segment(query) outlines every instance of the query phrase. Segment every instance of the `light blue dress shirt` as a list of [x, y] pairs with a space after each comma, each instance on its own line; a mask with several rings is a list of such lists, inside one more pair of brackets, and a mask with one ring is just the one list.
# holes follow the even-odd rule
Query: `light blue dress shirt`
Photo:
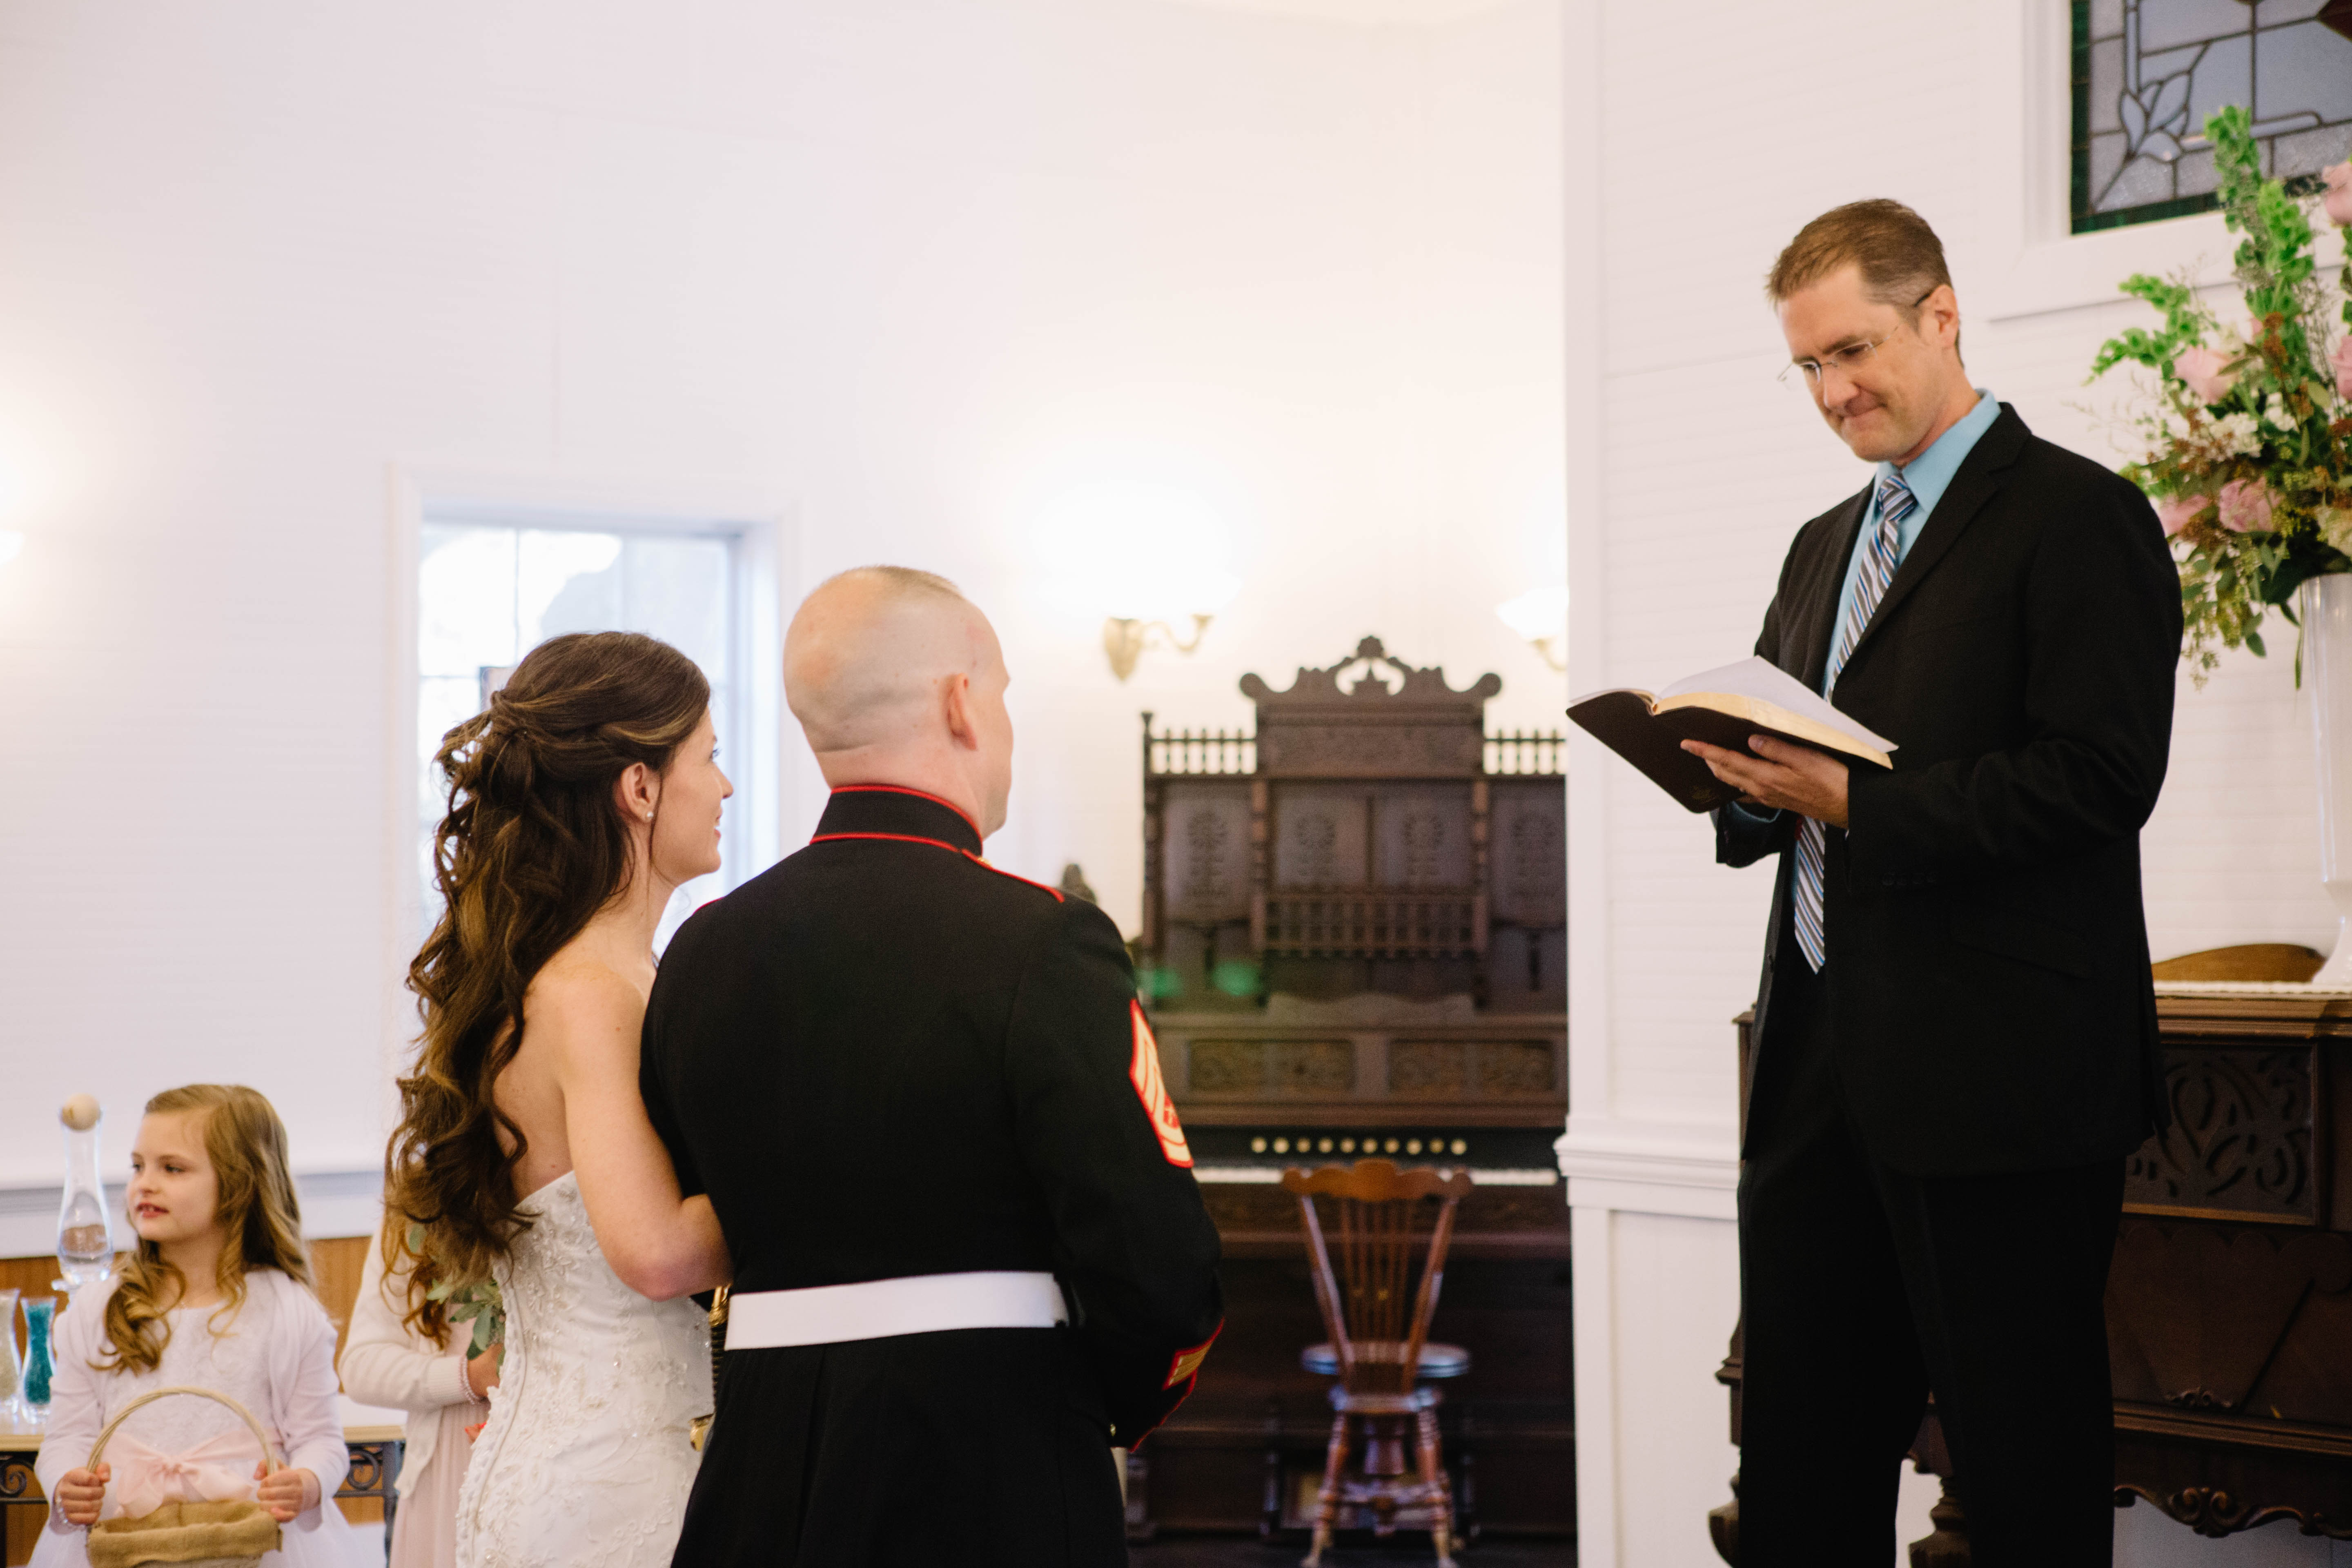
[[[2000, 416], [2001, 404], [1990, 392], [1978, 387], [1979, 400], [1973, 408], [1900, 472], [1918, 504], [1898, 527], [1895, 564], [1898, 571], [1969, 453]], [[1877, 464], [1861, 527], [1857, 532], [1842, 586], [1835, 626], [1843, 626], [1852, 605], [1864, 552], [1881, 520], [1877, 489], [1886, 477], [1898, 471], [1892, 461]], [[1762, 811], [1734, 801], [1730, 808], [1750, 821], [1767, 823], [1779, 819], [1781, 810]]]
[[[1899, 569], [1967, 456], [2000, 416], [2001, 405], [1992, 394], [1979, 387], [1977, 405], [1900, 472], [1916, 501], [1916, 509], [1899, 525], [1895, 565]], [[1893, 462], [1876, 464], [1870, 497], [1843, 578], [1834, 626], [1843, 626], [1852, 607], [1864, 552], [1880, 522], [1879, 487], [1886, 478], [1899, 472]]]

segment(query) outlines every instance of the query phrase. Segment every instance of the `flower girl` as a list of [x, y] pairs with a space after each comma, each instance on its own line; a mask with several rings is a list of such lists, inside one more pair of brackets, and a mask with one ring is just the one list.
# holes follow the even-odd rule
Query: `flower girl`
[[[115, 1281], [102, 1292], [86, 1292], [58, 1321], [54, 1402], [36, 1470], [51, 1505], [33, 1568], [85, 1568], [87, 1527], [102, 1517], [143, 1515], [168, 1501], [257, 1498], [282, 1525], [282, 1548], [262, 1559], [271, 1568], [362, 1568], [368, 1554], [331, 1499], [349, 1465], [340, 1425], [333, 1326], [311, 1292], [282, 1122], [263, 1095], [242, 1086], [196, 1085], [164, 1091], [150, 1100], [133, 1148], [127, 1210], [140, 1239]], [[194, 1396], [159, 1400], [129, 1415], [94, 1469], [84, 1467], [100, 1427], [135, 1396], [157, 1388], [193, 1385], [234, 1397], [272, 1435], [285, 1467], [267, 1476], [251, 1432], [232, 1410]]]

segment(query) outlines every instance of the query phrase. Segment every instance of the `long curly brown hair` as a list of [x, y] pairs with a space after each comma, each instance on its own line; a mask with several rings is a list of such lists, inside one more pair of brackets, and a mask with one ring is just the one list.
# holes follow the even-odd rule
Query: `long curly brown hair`
[[661, 773], [709, 710], [709, 687], [697, 666], [675, 647], [640, 634], [609, 632], [557, 636], [530, 652], [484, 712], [447, 731], [436, 761], [447, 778], [447, 811], [434, 837], [433, 866], [445, 907], [409, 972], [408, 985], [421, 999], [425, 1027], [414, 1071], [398, 1081], [404, 1115], [386, 1152], [386, 1199], [391, 1216], [382, 1241], [391, 1267], [417, 1235], [408, 1321], [429, 1334], [446, 1323], [425, 1292], [433, 1283], [462, 1288], [483, 1280], [530, 1221], [519, 1209], [514, 1172], [527, 1144], [520, 1127], [496, 1105], [493, 1087], [520, 1047], [527, 988], [542, 966], [629, 884], [633, 841], [614, 785], [632, 763]]
[[[307, 1287], [313, 1283], [308, 1256], [301, 1240], [299, 1205], [289, 1165], [287, 1131], [269, 1100], [250, 1087], [198, 1083], [165, 1090], [145, 1103], [146, 1115], [201, 1111], [205, 1155], [216, 1177], [215, 1216], [227, 1239], [218, 1254], [215, 1282], [222, 1299], [209, 1321], [215, 1325], [236, 1313], [245, 1300], [247, 1271], [274, 1268]], [[142, 1238], [128, 1255], [104, 1312], [106, 1348], [93, 1370], [137, 1373], [155, 1371], [172, 1334], [167, 1313], [189, 1287], [180, 1269], [163, 1259], [156, 1244]]]

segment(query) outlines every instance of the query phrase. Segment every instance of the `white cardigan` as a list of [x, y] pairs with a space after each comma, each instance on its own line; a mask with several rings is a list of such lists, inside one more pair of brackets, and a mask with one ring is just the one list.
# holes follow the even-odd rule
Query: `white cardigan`
[[404, 1321], [407, 1270], [387, 1276], [381, 1244], [371, 1243], [340, 1363], [344, 1392], [360, 1403], [406, 1410], [404, 1457], [395, 1489], [404, 1497], [423, 1475], [435, 1452], [444, 1408], [457, 1404], [473, 1406], [487, 1417], [489, 1405], [473, 1396], [467, 1379], [467, 1325], [454, 1325], [450, 1337], [460, 1348], [454, 1353], [439, 1349], [413, 1331]]
[[[265, 1348], [260, 1368], [266, 1389], [226, 1389], [249, 1400], [262, 1394], [252, 1413], [273, 1438], [288, 1466], [310, 1469], [320, 1481], [322, 1504], [298, 1517], [290, 1530], [349, 1531], [331, 1498], [345, 1477], [349, 1463], [336, 1396], [333, 1360], [334, 1328], [312, 1292], [276, 1269], [254, 1269], [245, 1276], [245, 1300], [222, 1331], [255, 1337]], [[165, 1367], [151, 1373], [100, 1373], [89, 1365], [106, 1344], [103, 1310], [116, 1285], [88, 1293], [58, 1320], [55, 1399], [35, 1468], [44, 1492], [53, 1499], [62, 1476], [82, 1466], [106, 1420], [144, 1387], [173, 1381], [188, 1347], [167, 1347]], [[174, 1334], [203, 1333], [212, 1327], [211, 1309], [198, 1308], [183, 1314]], [[61, 1521], [53, 1507], [48, 1520], [51, 1531], [79, 1532]]]

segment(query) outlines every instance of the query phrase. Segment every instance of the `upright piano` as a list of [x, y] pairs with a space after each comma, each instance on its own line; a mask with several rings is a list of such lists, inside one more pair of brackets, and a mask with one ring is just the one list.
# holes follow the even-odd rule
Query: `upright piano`
[[1446, 1385], [1444, 1425], [1459, 1494], [1485, 1530], [1567, 1533], [1575, 1524], [1569, 1216], [1552, 1149], [1566, 1112], [1564, 782], [1558, 733], [1488, 735], [1483, 709], [1502, 684], [1492, 673], [1457, 691], [1438, 668], [1413, 668], [1370, 637], [1332, 667], [1300, 669], [1286, 691], [1246, 675], [1254, 730], [1169, 731], [1143, 715], [1145, 897], [1137, 966], [1163, 1063], [1224, 1248], [1228, 1323], [1192, 1396], [1130, 1466], [1130, 1529], [1298, 1528], [1310, 1517], [1329, 1423], [1326, 1380], [1301, 1370], [1299, 1350], [1323, 1338], [1293, 1199], [1276, 1184], [1281, 1171], [1377, 1157], [1471, 1171], [1476, 1185], [1462, 1210], [1433, 1332], [1472, 1352], [1470, 1374]]

